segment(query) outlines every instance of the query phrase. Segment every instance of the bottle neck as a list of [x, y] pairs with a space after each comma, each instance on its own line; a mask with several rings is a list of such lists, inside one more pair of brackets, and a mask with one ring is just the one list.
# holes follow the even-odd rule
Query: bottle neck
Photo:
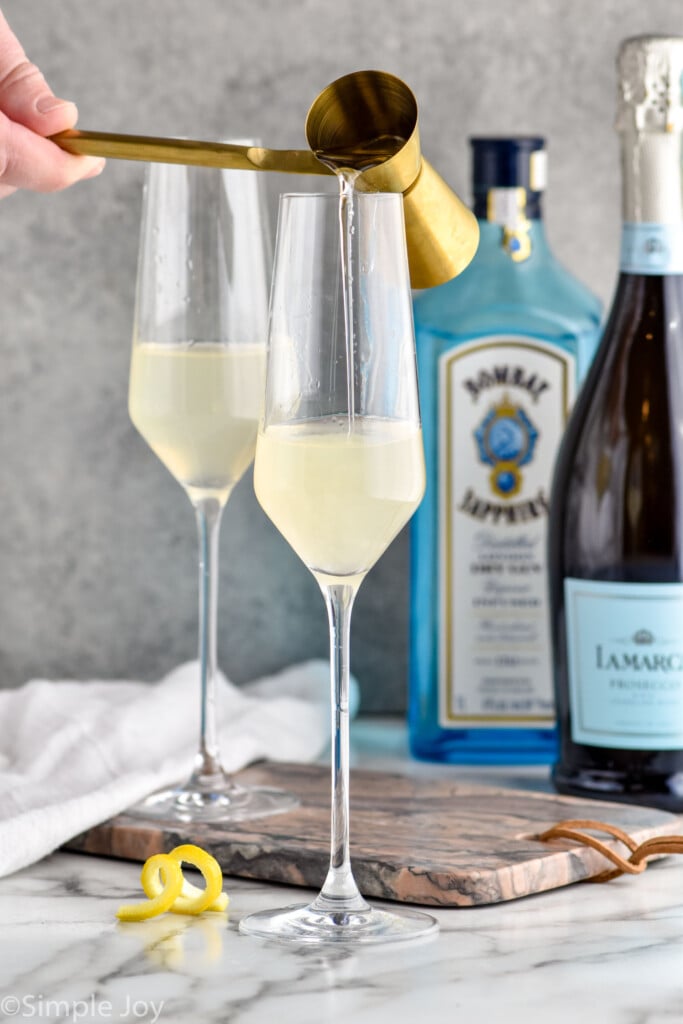
[[481, 187], [475, 183], [473, 189], [474, 200], [473, 205], [473, 212], [479, 221], [489, 221], [505, 225], [506, 221], [518, 217], [524, 217], [529, 220], [542, 220], [542, 192], [532, 192], [523, 187], [504, 187], [499, 188]]
[[478, 190], [475, 185], [474, 212], [478, 219], [480, 228], [480, 250], [502, 254], [515, 263], [523, 263], [533, 255], [546, 248], [541, 206], [541, 192], [528, 192], [524, 187], [493, 188]]
[[681, 136], [679, 132], [630, 131], [622, 134], [622, 206], [623, 224], [620, 267], [623, 273], [656, 274], [683, 273], [683, 194], [681, 182]]

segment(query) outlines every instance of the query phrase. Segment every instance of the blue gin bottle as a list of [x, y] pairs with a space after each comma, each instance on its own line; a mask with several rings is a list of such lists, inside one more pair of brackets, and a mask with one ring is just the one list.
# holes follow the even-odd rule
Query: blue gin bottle
[[481, 233], [479, 250], [472, 263], [457, 279], [417, 295], [414, 308], [420, 392], [427, 474], [427, 492], [411, 524], [411, 567], [409, 727], [412, 753], [421, 759], [477, 764], [550, 763], [556, 754], [546, 550], [548, 498], [556, 451], [580, 380], [586, 372], [596, 347], [601, 318], [601, 303], [552, 256], [546, 238], [540, 209], [546, 176], [546, 152], [543, 138], [472, 138], [474, 207]]

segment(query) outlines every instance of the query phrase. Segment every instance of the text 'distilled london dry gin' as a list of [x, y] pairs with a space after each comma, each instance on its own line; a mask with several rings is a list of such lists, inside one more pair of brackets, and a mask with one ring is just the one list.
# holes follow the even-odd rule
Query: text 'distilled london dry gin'
[[543, 138], [472, 139], [474, 201], [481, 234], [479, 252], [462, 276], [415, 298], [415, 322], [427, 476], [427, 493], [411, 524], [410, 736], [412, 753], [424, 759], [469, 763], [550, 762], [556, 749], [547, 592], [546, 541], [549, 489], [555, 455], [577, 386], [592, 357], [600, 321], [600, 303], [554, 259], [546, 240], [540, 211], [547, 164]]
[[621, 269], [612, 309], [596, 357], [562, 445], [553, 486], [550, 531], [550, 572], [555, 670], [560, 732], [560, 753], [553, 779], [562, 792], [657, 805], [683, 811], [683, 215], [681, 174], [683, 38], [647, 37], [626, 40], [620, 49], [617, 127], [622, 143], [623, 217]]

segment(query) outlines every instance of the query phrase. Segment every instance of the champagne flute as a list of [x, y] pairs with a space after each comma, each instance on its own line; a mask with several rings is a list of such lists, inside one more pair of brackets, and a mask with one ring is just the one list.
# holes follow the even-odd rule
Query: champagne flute
[[242, 933], [303, 943], [370, 943], [411, 939], [437, 932], [436, 920], [410, 908], [392, 912], [370, 907], [361, 895], [352, 874], [349, 849], [349, 635], [352, 604], [366, 574], [414, 512], [425, 490], [425, 470], [418, 402], [413, 325], [401, 196], [397, 195], [346, 193], [342, 200], [336, 195], [288, 195], [281, 197], [271, 306], [264, 417], [258, 435], [254, 478], [257, 497], [265, 511], [318, 581], [329, 617], [332, 696], [332, 782], [330, 867], [320, 895], [310, 904], [257, 913], [240, 921]]
[[235, 821], [284, 811], [298, 804], [296, 798], [279, 790], [238, 786], [223, 770], [219, 754], [216, 723], [216, 657], [218, 537], [222, 513], [231, 491], [252, 462], [263, 399], [271, 253], [260, 176], [247, 172], [155, 164], [147, 168], [138, 268], [137, 297], [130, 376], [129, 417], [149, 446], [186, 492], [195, 510], [199, 539], [199, 665], [201, 705], [199, 750], [191, 778], [183, 785], [152, 795], [134, 810], [145, 817], [186, 821]]

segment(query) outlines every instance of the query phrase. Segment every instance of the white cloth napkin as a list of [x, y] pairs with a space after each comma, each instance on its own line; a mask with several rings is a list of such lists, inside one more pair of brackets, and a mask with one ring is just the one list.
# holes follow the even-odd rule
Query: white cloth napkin
[[[193, 662], [179, 666], [156, 684], [126, 681], [90, 681], [86, 682], [34, 680], [15, 690], [0, 691], [0, 877], [38, 860], [84, 830], [120, 812], [156, 790], [189, 777], [198, 747], [199, 715], [198, 665]], [[307, 762], [319, 757], [329, 740], [329, 666], [315, 659], [239, 688], [220, 676], [217, 695], [220, 747], [224, 766], [230, 773], [257, 759]], [[357, 705], [357, 683], [352, 688]]]

